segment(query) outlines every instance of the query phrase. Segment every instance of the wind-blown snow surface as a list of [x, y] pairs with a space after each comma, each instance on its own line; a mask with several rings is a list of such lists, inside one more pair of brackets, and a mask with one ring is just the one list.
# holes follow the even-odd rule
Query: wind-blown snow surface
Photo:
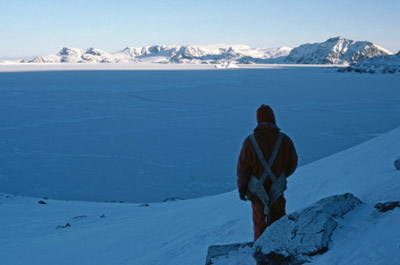
[[336, 69], [314, 68], [290, 69], [187, 71], [75, 71], [16, 73], [0, 73], [0, 192], [58, 199], [102, 201], [148, 202], [161, 201], [168, 197], [191, 198], [217, 194], [235, 189], [236, 162], [243, 140], [256, 127], [255, 112], [260, 103], [271, 104], [276, 111], [278, 125], [293, 138], [303, 165], [370, 139], [374, 136], [397, 127], [400, 110], [399, 76], [389, 76], [346, 74], [337, 73]]
[[[121, 204], [59, 201], [48, 200], [46, 205], [36, 203], [38, 199], [0, 195], [0, 264], [60, 265], [81, 264], [89, 265], [106, 264], [129, 264], [152, 265], [156, 264], [171, 265], [182, 264], [199, 265], [204, 264], [208, 245], [251, 241], [252, 233], [250, 204], [238, 200], [237, 191], [192, 200], [150, 204], [147, 208], [137, 204]], [[380, 264], [397, 265], [400, 258], [399, 244], [400, 232], [399, 226], [400, 208], [384, 213], [377, 214], [373, 208], [374, 203], [389, 200], [400, 200], [400, 172], [394, 169], [393, 162], [400, 149], [400, 128], [355, 147], [300, 168], [289, 180], [289, 187], [287, 191], [288, 213], [298, 210], [321, 198], [350, 191], [365, 203], [345, 216], [331, 238], [333, 242], [328, 252], [321, 256], [316, 256], [313, 265], [349, 264], [372, 265]], [[57, 225], [64, 225], [68, 222], [72, 227], [56, 229]], [[255, 265], [248, 258], [241, 265]]]

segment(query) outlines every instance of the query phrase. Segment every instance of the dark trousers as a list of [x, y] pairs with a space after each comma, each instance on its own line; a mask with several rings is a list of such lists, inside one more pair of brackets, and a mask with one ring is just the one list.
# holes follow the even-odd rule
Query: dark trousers
[[258, 239], [269, 225], [278, 220], [286, 214], [285, 208], [286, 202], [285, 198], [282, 195], [276, 202], [271, 205], [270, 212], [270, 216], [268, 224], [266, 222], [265, 224], [264, 204], [257, 200], [258, 201], [252, 201], [252, 212], [253, 222], [254, 238], [254, 242]]

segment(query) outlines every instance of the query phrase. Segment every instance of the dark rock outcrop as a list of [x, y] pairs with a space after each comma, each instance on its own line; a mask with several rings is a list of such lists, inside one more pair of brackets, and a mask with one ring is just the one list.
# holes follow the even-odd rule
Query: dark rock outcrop
[[395, 160], [394, 165], [397, 170], [400, 170], [400, 158], [399, 158]]
[[161, 202], [165, 202], [163, 203], [167, 202], [171, 202], [181, 200], [185, 200], [183, 198], [175, 197], [170, 197], [165, 199]]
[[373, 207], [376, 208], [378, 212], [386, 212], [395, 209], [396, 207], [400, 207], [400, 201], [394, 201], [392, 202], [378, 203]]
[[72, 226], [71, 225], [70, 223], [66, 223], [65, 225], [59, 225], [55, 228], [60, 229], [64, 229]]

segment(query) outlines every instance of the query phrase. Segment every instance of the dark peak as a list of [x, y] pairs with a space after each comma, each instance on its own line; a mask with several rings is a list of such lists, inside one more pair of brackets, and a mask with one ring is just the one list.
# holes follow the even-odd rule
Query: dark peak
[[77, 54], [77, 53], [76, 49], [71, 48], [67, 47], [63, 47], [58, 54], [59, 55], [66, 55]]
[[338, 42], [343, 40], [347, 40], [347, 39], [341, 36], [337, 36], [337, 37], [330, 38], [326, 41], [329, 42]]

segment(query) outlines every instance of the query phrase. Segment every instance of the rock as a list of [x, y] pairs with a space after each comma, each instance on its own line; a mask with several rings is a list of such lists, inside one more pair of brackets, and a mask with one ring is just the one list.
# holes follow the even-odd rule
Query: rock
[[253, 255], [252, 251], [253, 252], [251, 248], [253, 244], [253, 242], [248, 242], [250, 243], [233, 244], [225, 245], [215, 245], [209, 246], [206, 261], [206, 265], [209, 265], [221, 263], [218, 261], [224, 260], [225, 265], [226, 264], [232, 264], [235, 262], [229, 259], [232, 259], [236, 261], [237, 261], [238, 255], [240, 253], [246, 255], [246, 254]]
[[352, 194], [347, 193], [343, 195], [337, 195], [325, 198], [300, 211], [285, 216], [271, 225], [253, 245], [255, 259], [262, 264], [277, 265], [292, 264], [302, 264], [311, 260], [312, 256], [323, 253], [327, 251], [331, 236], [338, 224], [335, 218], [341, 217], [362, 203], [361, 201]]
[[81, 216], [77, 216], [73, 217], [74, 220], [87, 218], [87, 216], [85, 215], [79, 215]]
[[66, 225], [59, 225], [56, 227], [57, 229], [64, 228], [62, 229], [67, 228], [72, 226], [68, 223], [64, 224]]
[[41, 204], [48, 204], [42, 200], [39, 200], [38, 203]]
[[181, 200], [185, 200], [183, 198], [175, 197], [171, 197], [164, 199], [162, 202], [176, 201]]
[[394, 161], [394, 165], [397, 170], [400, 170], [400, 157], [399, 157]]
[[386, 212], [392, 210], [397, 207], [400, 207], [400, 201], [396, 201], [392, 202], [378, 203], [373, 207], [376, 208], [378, 212]]

